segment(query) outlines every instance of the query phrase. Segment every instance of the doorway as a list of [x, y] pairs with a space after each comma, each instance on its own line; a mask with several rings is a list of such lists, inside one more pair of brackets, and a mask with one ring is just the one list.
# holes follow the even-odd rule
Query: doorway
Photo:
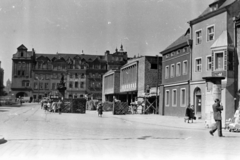
[[194, 92], [194, 97], [195, 101], [193, 102], [195, 102], [194, 107], [196, 117], [201, 117], [202, 113], [202, 102], [201, 89], [197, 87]]

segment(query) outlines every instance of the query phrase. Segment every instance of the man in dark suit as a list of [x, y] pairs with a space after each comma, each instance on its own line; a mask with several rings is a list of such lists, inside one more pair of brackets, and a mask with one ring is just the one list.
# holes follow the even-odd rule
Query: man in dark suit
[[220, 104], [220, 100], [218, 99], [216, 99], [214, 104], [212, 106], [214, 115], [214, 119], [216, 123], [216, 124], [212, 129], [211, 131], [210, 129], [210, 133], [213, 137], [213, 133], [217, 130], [218, 130], [218, 135], [219, 137], [223, 137], [222, 132], [222, 122], [221, 111], [223, 110], [223, 106], [221, 105]]

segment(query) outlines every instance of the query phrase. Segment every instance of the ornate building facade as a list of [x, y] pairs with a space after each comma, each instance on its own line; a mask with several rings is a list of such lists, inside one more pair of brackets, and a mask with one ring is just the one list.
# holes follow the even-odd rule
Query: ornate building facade
[[36, 53], [34, 49], [30, 52], [23, 44], [17, 48], [17, 53], [14, 54], [12, 60], [12, 90], [16, 97], [31, 96], [34, 100], [38, 100], [43, 97], [50, 96], [58, 96], [58, 92], [57, 87], [59, 83], [62, 76], [64, 76], [64, 81], [67, 88], [65, 95], [66, 98], [76, 98], [83, 97], [86, 95], [91, 95], [95, 99], [101, 99], [102, 87], [102, 75], [107, 72], [108, 69], [119, 68], [127, 62], [127, 52], [123, 51], [123, 47], [122, 45], [120, 51], [116, 50], [116, 52], [111, 54], [109, 51], [106, 51], [104, 55], [76, 54], [62, 54], [64, 53], [48, 54]]

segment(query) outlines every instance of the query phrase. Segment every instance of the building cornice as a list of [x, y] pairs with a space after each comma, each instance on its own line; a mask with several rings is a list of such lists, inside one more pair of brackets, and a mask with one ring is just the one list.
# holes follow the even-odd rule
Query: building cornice
[[215, 16], [224, 12], [227, 11], [226, 7], [222, 8], [221, 8], [215, 11], [213, 11], [207, 14], [197, 18], [188, 22], [190, 25], [193, 25], [200, 22]]

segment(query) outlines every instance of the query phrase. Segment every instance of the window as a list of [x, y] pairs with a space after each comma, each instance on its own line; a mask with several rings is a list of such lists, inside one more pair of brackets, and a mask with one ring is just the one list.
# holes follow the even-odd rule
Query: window
[[175, 65], [173, 63], [171, 66], [171, 70], [170, 73], [171, 71], [170, 76], [173, 77], [174, 77], [175, 69]]
[[181, 97], [180, 98], [181, 102], [180, 102], [182, 107], [185, 107], [186, 105], [186, 90], [187, 89], [183, 88], [181, 90]]
[[181, 62], [177, 63], [176, 68], [176, 76], [180, 76], [181, 74], [181, 63], [179, 63]]
[[212, 68], [212, 58], [213, 57], [209, 56], [207, 58], [207, 71], [210, 71]]
[[169, 56], [167, 53], [165, 57], [168, 58]]
[[78, 88], [78, 82], [75, 82], [75, 88]]
[[165, 105], [168, 106], [169, 106], [169, 102], [170, 98], [169, 90], [166, 90], [165, 95], [166, 95], [165, 98]]
[[150, 70], [151, 69], [157, 69], [157, 64], [151, 64]]
[[80, 84], [80, 88], [84, 88], [84, 82], [81, 82]]
[[45, 83], [45, 89], [48, 89], [48, 83]]
[[171, 56], [174, 56], [174, 52], [171, 52]]
[[71, 74], [68, 76], [71, 78], [73, 78], [73, 75]]
[[75, 77], [77, 80], [78, 76], [78, 75], [79, 74], [75, 73]]
[[216, 53], [215, 54], [215, 70], [223, 70], [224, 68], [224, 61], [223, 52], [218, 52]]
[[73, 88], [73, 83], [71, 82], [69, 82], [69, 88]]
[[34, 89], [38, 89], [38, 83], [36, 82], [34, 82]]
[[196, 31], [196, 44], [201, 44], [202, 38], [202, 31], [200, 30], [198, 31]]
[[53, 83], [52, 84], [52, 88], [54, 91], [56, 86], [55, 85], [57, 84]]
[[169, 66], [166, 66], [165, 69], [165, 79], [168, 79], [169, 77]]
[[207, 28], [207, 41], [215, 40], [214, 39], [214, 26], [211, 26]]
[[196, 59], [195, 64], [195, 72], [201, 72], [202, 70], [202, 65], [201, 58], [197, 58], [199, 59]]
[[83, 72], [81, 75], [81, 79], [84, 79], [85, 78], [85, 74]]
[[21, 52], [21, 57], [23, 57], [23, 52]]
[[177, 90], [175, 89], [173, 90], [172, 91], [172, 106], [176, 106], [177, 102]]
[[43, 89], [43, 83], [40, 82], [39, 85], [39, 89]]
[[180, 50], [177, 50], [177, 55], [180, 54]]
[[182, 49], [183, 54], [184, 53], [187, 52], [187, 48], [186, 47]]

